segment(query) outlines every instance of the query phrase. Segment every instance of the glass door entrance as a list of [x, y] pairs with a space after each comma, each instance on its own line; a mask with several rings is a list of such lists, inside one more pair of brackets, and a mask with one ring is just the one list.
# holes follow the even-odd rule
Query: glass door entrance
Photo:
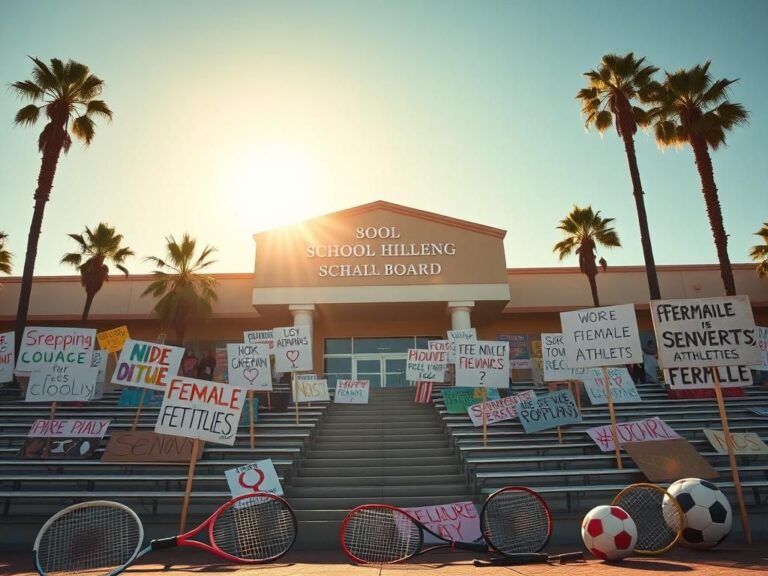
[[406, 387], [410, 383], [405, 379], [406, 359], [405, 354], [371, 354], [369, 355], [357, 355], [353, 357], [353, 378], [360, 380], [369, 380], [371, 388], [382, 387]]

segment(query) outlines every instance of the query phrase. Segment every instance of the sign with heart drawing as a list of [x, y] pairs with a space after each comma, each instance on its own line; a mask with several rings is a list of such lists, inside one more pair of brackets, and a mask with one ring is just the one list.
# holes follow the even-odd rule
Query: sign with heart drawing
[[308, 371], [312, 370], [312, 359], [311, 326], [293, 326], [291, 327], [277, 328], [273, 329], [274, 341], [274, 352], [276, 363], [275, 369], [279, 372], [287, 372]]
[[227, 348], [228, 375], [230, 384], [247, 390], [272, 391], [272, 383], [269, 356], [269, 349], [266, 344], [228, 343]]

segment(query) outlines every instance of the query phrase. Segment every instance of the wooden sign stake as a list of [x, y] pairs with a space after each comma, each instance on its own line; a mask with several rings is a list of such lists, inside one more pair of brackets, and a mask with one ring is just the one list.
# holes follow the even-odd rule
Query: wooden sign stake
[[191, 457], [188, 470], [188, 474], [180, 519], [179, 533], [184, 533], [186, 528], [186, 523], [188, 511], [196, 464], [200, 448], [200, 439], [195, 439], [193, 444]]
[[487, 446], [487, 420], [486, 407], [484, 404], [487, 400], [487, 390], [483, 386], [481, 394], [482, 409], [483, 425], [483, 447]]
[[606, 396], [608, 403], [611, 426], [611, 433], [614, 444], [617, 466], [619, 469], [623, 469], [623, 465], [621, 455], [621, 450], [617, 428], [616, 416], [611, 392], [608, 372], [607, 367], [603, 366], [602, 371]]
[[295, 421], [298, 426], [299, 423], [299, 414], [298, 389], [298, 380], [294, 371], [292, 374], [292, 388], [294, 396], [295, 412]]
[[752, 540], [748, 516], [745, 504], [734, 450], [733, 439], [730, 434], [726, 411], [722, 394], [718, 370], [715, 366], [712, 371], [715, 387], [715, 393], [721, 420], [722, 427], [725, 438], [731, 472], [738, 503], [745, 542], [752, 545]]
[[142, 390], [136, 412], [134, 418], [132, 426], [131, 431], [135, 431], [137, 427], [138, 421], [142, 410], [144, 399], [145, 401], [146, 388], [142, 388]]
[[254, 407], [253, 405], [254, 393], [251, 389], [248, 393], [248, 398], [250, 414], [250, 449], [254, 451]]
[[56, 401], [52, 401], [51, 403], [49, 415], [49, 420], [53, 420], [55, 417], [57, 403]]
[[271, 410], [271, 395], [270, 391], [267, 391], [267, 408]]

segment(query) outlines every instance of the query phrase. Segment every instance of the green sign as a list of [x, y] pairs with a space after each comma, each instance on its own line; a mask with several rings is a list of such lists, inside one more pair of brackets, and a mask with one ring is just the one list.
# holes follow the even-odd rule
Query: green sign
[[[443, 388], [442, 393], [448, 414], [466, 414], [468, 406], [483, 402], [482, 392], [485, 388], [475, 387], [452, 387], [452, 388]], [[494, 400], [500, 398], [498, 389], [494, 388], [487, 388], [487, 400]]]

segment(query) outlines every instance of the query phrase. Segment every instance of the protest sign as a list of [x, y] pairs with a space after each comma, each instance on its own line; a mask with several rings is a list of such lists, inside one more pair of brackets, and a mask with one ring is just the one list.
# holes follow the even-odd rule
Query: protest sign
[[[748, 432], [744, 433], [730, 433], [734, 448], [734, 453], [738, 455], [745, 455], [768, 454], [768, 446], [755, 432]], [[723, 431], [704, 428], [703, 431], [709, 441], [718, 453], [723, 454], [727, 454], [727, 447], [726, 438]]]
[[[158, 434], [152, 431], [145, 430], [141, 431], [113, 431], [101, 459], [104, 462], [119, 462], [142, 463], [154, 462], [165, 463], [189, 463], [192, 455], [194, 441], [189, 438]], [[196, 456], [200, 457], [200, 451]]]
[[111, 420], [97, 419], [58, 419], [50, 420], [36, 419], [28, 432], [28, 437], [41, 438], [64, 438], [73, 437], [82, 438], [86, 437], [103, 438]]
[[684, 478], [691, 478], [712, 479], [720, 476], [711, 466], [695, 449], [688, 441], [682, 438], [657, 441], [651, 442], [627, 442], [622, 445], [650, 482], [669, 482]]
[[162, 404], [163, 390], [145, 392], [145, 389], [133, 388], [124, 388], [121, 392], [118, 398], [118, 407], [139, 407], [140, 405], [144, 407], [158, 407]]
[[477, 427], [483, 425], [483, 412], [485, 412], [485, 420], [486, 424], [513, 419], [517, 416], [516, 406], [523, 401], [530, 401], [536, 398], [533, 390], [528, 390], [519, 394], [471, 405], [466, 409], [474, 426]]
[[567, 363], [570, 368], [583, 368], [642, 363], [642, 351], [634, 308], [632, 304], [578, 310], [560, 313], [563, 338], [566, 350]]
[[473, 342], [477, 340], [476, 332], [476, 328], [467, 328], [469, 329], [451, 330], [447, 332], [448, 352], [448, 363], [455, 364], [456, 360], [456, 347], [458, 343], [465, 342]]
[[95, 389], [91, 399], [94, 400], [103, 398], [103, 389], [106, 377], [106, 373], [108, 357], [108, 352], [104, 350], [95, 350], [92, 355], [91, 368], [95, 368], [97, 370], [96, 383]]
[[757, 333], [748, 296], [730, 296], [726, 297], [679, 300], [655, 300], [651, 302], [651, 310], [656, 336], [660, 364], [665, 368], [697, 366], [755, 365], [761, 362], [760, 350], [757, 345]]
[[[470, 501], [428, 506], [404, 508], [404, 510], [438, 535], [450, 541], [473, 542], [481, 537], [479, 516], [476, 506]], [[440, 542], [436, 537], [424, 533], [424, 542], [428, 544]]]
[[531, 359], [531, 367], [532, 379], [534, 386], [538, 388], [544, 386], [544, 366], [542, 358], [537, 358], [535, 357]]
[[17, 454], [17, 457], [28, 459], [87, 459], [91, 457], [101, 441], [101, 439], [88, 438], [26, 438], [22, 446]]
[[16, 370], [20, 372], [30, 372], [36, 370], [45, 369], [55, 364], [89, 367], [91, 363], [91, 356], [96, 344], [96, 329], [41, 327], [28, 327], [24, 331], [16, 366]]
[[244, 343], [254, 345], [265, 345], [270, 352], [274, 349], [274, 339], [272, 330], [262, 330], [260, 331], [244, 331]]
[[156, 390], [162, 390], [172, 378], [177, 375], [184, 352], [183, 348], [162, 344], [128, 339], [125, 343], [120, 354], [112, 379], [113, 384], [141, 387]]
[[116, 328], [96, 334], [100, 348], [109, 353], [115, 353], [122, 349], [125, 343], [130, 337], [127, 326], [121, 326]]
[[14, 353], [15, 333], [11, 331], [12, 332], [0, 333], [0, 383], [10, 382], [13, 380], [14, 360]]
[[336, 386], [334, 400], [335, 403], [367, 404], [368, 402], [370, 384], [368, 380], [338, 380]]
[[409, 349], [407, 354], [406, 363], [406, 379], [410, 381], [439, 382], [444, 382], [448, 358], [447, 352], [438, 350]]
[[755, 414], [759, 416], [766, 417], [768, 417], [768, 407], [750, 407], [749, 410]]
[[227, 347], [227, 356], [229, 383], [249, 390], [272, 391], [272, 381], [269, 357], [269, 348], [264, 344], [253, 344], [229, 343]]
[[476, 341], [457, 343], [456, 355], [457, 359], [456, 366], [456, 379], [457, 385], [473, 387], [494, 388], [509, 388], [509, 343], [497, 341]]
[[258, 419], [259, 398], [253, 393], [249, 392], [244, 404], [241, 414], [240, 421], [239, 420], [240, 425], [250, 425], [251, 419], [251, 411], [253, 414], [253, 418], [254, 424]]
[[572, 380], [580, 380], [581, 376], [582, 370], [574, 370], [569, 367], [567, 362], [565, 345], [563, 342], [563, 335], [560, 333], [541, 333], [541, 349], [543, 369], [543, 380], [546, 382], [552, 382]]
[[[612, 400], [616, 403], [624, 403], [641, 402], [642, 400], [627, 369], [623, 367], [610, 367], [605, 370], [608, 375]], [[593, 405], [607, 404], [607, 399], [604, 382], [604, 371], [597, 368], [585, 369], [581, 377], [590, 400]]]
[[566, 389], [539, 396], [527, 401], [518, 403], [517, 410], [520, 421], [526, 433], [536, 432], [570, 424], [581, 422], [581, 416], [575, 403], [574, 398], [570, 391]]
[[157, 433], [181, 436], [230, 445], [234, 444], [241, 412], [246, 395], [243, 389], [229, 385], [183, 377], [174, 377], [168, 383], [155, 427]]
[[294, 396], [294, 402], [329, 401], [330, 401], [330, 398], [326, 379], [303, 380], [297, 379], [295, 389], [298, 393], [298, 399]]
[[271, 459], [265, 459], [254, 463], [230, 469], [225, 470], [225, 475], [229, 489], [233, 498], [242, 495], [259, 491], [279, 495], [283, 495], [283, 490], [277, 472]]
[[527, 335], [515, 334], [504, 334], [497, 337], [498, 341], [505, 341], [509, 342], [510, 369], [531, 369], [532, 367], [529, 345], [529, 340]]
[[[667, 423], [657, 417], [648, 419], [629, 422], [617, 423], [617, 435], [622, 448], [626, 442], [643, 442], [676, 439], [681, 437]], [[584, 430], [603, 452], [609, 452], [615, 449], [610, 425], [605, 425]]]
[[[482, 402], [482, 389], [473, 387], [453, 387], [441, 389], [441, 393], [445, 402], [446, 412], [450, 414], [465, 414], [469, 406]], [[486, 390], [488, 400], [496, 400], [500, 398], [498, 390], [494, 388], [490, 388]]]
[[760, 351], [761, 362], [755, 365], [751, 366], [752, 369], [760, 371], [768, 371], [768, 327], [756, 326], [757, 334], [757, 344]]
[[665, 382], [673, 389], [681, 390], [710, 389], [714, 387], [715, 375], [716, 371], [721, 388], [731, 388], [749, 386], [754, 383], [750, 369], [745, 366], [730, 366], [708, 367], [691, 366], [691, 367], [668, 368], [663, 370]]
[[312, 370], [312, 356], [311, 327], [305, 325], [280, 328], [273, 329], [275, 347], [274, 352], [276, 363], [275, 369], [279, 372], [295, 372]]
[[215, 366], [213, 376], [213, 381], [224, 383], [229, 381], [228, 368], [228, 356], [226, 348], [217, 347], [214, 352]]
[[86, 401], [90, 400], [95, 392], [98, 370], [89, 366], [85, 367], [75, 364], [70, 365], [56, 364], [44, 370], [36, 370], [31, 373], [27, 387], [25, 401], [30, 402]]

